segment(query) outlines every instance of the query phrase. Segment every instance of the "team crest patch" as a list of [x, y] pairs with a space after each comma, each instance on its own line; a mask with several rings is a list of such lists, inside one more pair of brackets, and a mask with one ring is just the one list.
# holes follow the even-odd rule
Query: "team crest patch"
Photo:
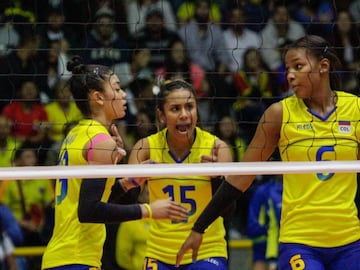
[[338, 129], [339, 133], [348, 134], [352, 133], [351, 132], [351, 126], [350, 121], [339, 121], [338, 125]]

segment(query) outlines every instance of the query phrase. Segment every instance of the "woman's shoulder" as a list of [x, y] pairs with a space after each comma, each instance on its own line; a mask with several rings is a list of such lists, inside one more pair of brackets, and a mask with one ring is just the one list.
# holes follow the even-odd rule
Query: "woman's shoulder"
[[337, 96], [337, 106], [353, 106], [358, 108], [360, 104], [360, 100], [358, 96], [352, 93], [347, 92], [343, 91], [335, 91]]
[[286, 98], [282, 100], [273, 103], [265, 110], [273, 113], [278, 113], [282, 112], [283, 106], [283, 102], [285, 102], [287, 101], [285, 100], [289, 98]]
[[76, 125], [69, 133], [73, 134], [77, 134], [80, 136], [75, 136], [80, 138], [81, 139], [86, 141], [99, 136], [109, 136], [110, 138], [110, 134], [106, 127], [104, 126], [100, 123], [99, 122], [92, 119], [81, 119]]
[[339, 90], [335, 91], [335, 92], [338, 97], [351, 97], [359, 99], [357, 98], [360, 98], [356, 95], [350, 92], [342, 91]]
[[136, 141], [136, 142], [133, 147], [133, 150], [145, 150], [149, 149], [149, 139], [150, 141], [153, 137], [153, 136], [157, 134], [157, 133], [150, 135], [147, 137], [142, 138]]

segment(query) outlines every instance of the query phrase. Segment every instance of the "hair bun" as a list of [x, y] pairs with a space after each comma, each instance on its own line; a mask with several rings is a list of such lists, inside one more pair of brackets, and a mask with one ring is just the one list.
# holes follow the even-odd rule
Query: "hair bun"
[[83, 73], [83, 70], [85, 66], [82, 63], [82, 58], [80, 56], [76, 55], [74, 56], [73, 56], [71, 60], [68, 61], [67, 66], [67, 70], [72, 72], [74, 74], [79, 74]]

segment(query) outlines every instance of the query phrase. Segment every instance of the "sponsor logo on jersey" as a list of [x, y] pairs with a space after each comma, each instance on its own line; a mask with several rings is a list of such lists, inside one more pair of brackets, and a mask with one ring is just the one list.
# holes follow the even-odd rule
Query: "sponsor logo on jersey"
[[308, 123], [304, 124], [297, 124], [297, 127], [296, 125], [297, 130], [313, 130], [313, 127], [311, 123]]

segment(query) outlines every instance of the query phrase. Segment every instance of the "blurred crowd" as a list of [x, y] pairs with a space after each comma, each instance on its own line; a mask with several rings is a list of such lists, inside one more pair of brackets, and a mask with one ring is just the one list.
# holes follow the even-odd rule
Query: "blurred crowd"
[[[316, 34], [324, 37], [335, 47], [343, 65], [341, 70], [342, 90], [359, 94], [360, 76], [360, 0], [331, 1], [327, 0], [312, 1], [300, 0], [227, 0], [78, 0], [14, 0], [0, 2], [0, 163], [1, 167], [56, 165], [59, 148], [68, 130], [82, 117], [73, 100], [67, 82], [71, 74], [66, 69], [66, 62], [74, 55], [80, 55], [86, 63], [109, 65], [119, 77], [122, 89], [126, 90], [128, 101], [127, 117], [116, 122], [129, 152], [138, 139], [153, 133], [158, 129], [155, 113], [156, 98], [160, 84], [167, 79], [181, 78], [191, 83], [197, 92], [200, 124], [228, 143], [232, 150], [234, 162], [240, 160], [264, 110], [272, 103], [292, 93], [285, 80], [285, 69], [282, 59], [282, 51], [291, 42], [307, 34]], [[4, 236], [0, 238], [4, 243], [0, 258], [11, 270], [14, 263], [11, 257], [14, 246], [46, 245], [52, 231], [54, 188], [52, 180], [19, 180], [13, 181], [2, 181], [0, 188], [0, 199], [5, 215], [0, 211], [1, 228]], [[260, 177], [238, 203], [238, 209], [233, 215], [228, 234], [229, 238], [249, 237], [260, 241], [269, 234], [269, 216], [263, 218], [262, 230], [248, 232], [259, 219], [259, 203], [257, 212], [253, 209], [258, 193], [258, 186], [281, 181], [276, 177]], [[112, 247], [106, 249], [113, 252], [104, 263], [104, 269], [128, 269], [129, 261], [122, 266], [115, 254], [122, 237], [116, 237], [118, 225], [115, 229], [109, 228], [109, 236], [115, 241], [105, 242]], [[39, 258], [16, 258], [15, 267], [22, 270], [40, 269]], [[266, 212], [270, 211], [268, 200], [264, 200]], [[20, 233], [13, 233], [10, 229], [18, 228]]]

